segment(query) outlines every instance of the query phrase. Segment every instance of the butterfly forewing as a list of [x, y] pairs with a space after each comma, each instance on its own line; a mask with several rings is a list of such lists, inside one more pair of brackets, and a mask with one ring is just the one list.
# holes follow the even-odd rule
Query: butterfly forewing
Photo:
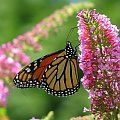
[[64, 50], [59, 50], [61, 51], [58, 51], [49, 55], [45, 56], [42, 58], [40, 58], [34, 61], [21, 70], [15, 77], [13, 81], [16, 86], [16, 87], [21, 88], [29, 88], [36, 87], [40, 87], [44, 72], [49, 64], [59, 55], [59, 53], [63, 51]]
[[31, 88], [33, 87], [42, 88], [49, 94], [51, 94], [55, 96], [68, 96], [73, 94], [78, 90], [80, 86], [80, 82], [78, 76], [78, 68], [76, 51], [77, 50], [73, 49], [70, 42], [68, 42], [65, 49], [58, 51], [49, 55], [43, 57], [34, 61], [19, 72], [13, 80], [15, 85], [19, 88]]

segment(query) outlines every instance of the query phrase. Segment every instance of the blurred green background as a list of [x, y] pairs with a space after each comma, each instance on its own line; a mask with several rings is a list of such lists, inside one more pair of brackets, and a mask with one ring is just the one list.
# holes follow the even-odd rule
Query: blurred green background
[[[39, 89], [23, 89], [23, 90], [15, 88], [10, 91], [10, 95], [8, 99], [7, 113], [10, 118], [10, 120], [27, 120], [33, 117], [34, 116], [38, 118], [40, 118], [46, 116], [49, 111], [54, 111], [54, 120], [69, 120], [71, 117], [76, 116], [82, 116], [88, 113], [83, 113], [83, 108], [85, 107], [89, 107], [90, 103], [87, 92], [83, 89], [82, 85], [81, 84], [81, 88], [78, 93], [77, 93], [72, 96], [64, 98], [60, 98], [49, 95], [43, 90]], [[84, 0], [30, 0], [0, 0], [0, 45], [9, 41], [11, 41], [19, 35], [31, 30], [33, 26], [34, 26], [38, 23], [43, 19], [51, 14], [55, 11], [70, 3], [71, 2], [84, 2]], [[57, 33], [51, 33], [49, 36], [48, 40], [41, 40], [40, 43], [43, 47], [43, 48], [42, 52], [38, 53], [30, 53], [28, 50], [28, 56], [29, 54], [32, 60], [33, 60], [44, 55], [52, 52], [53, 51], [64, 48], [65, 44], [65, 40], [70, 28], [76, 26], [77, 23], [76, 14], [72, 15], [74, 16], [69, 17], [69, 18], [60, 28]], [[120, 0], [114, 0], [116, 1], [110, 0], [91, 0], [94, 4], [94, 8], [99, 12], [108, 16], [111, 20], [112, 24], [113, 24], [117, 25], [119, 29], [120, 27], [120, 13], [119, 15], [120, 7]], [[75, 40], [75, 44], [77, 45], [77, 31], [74, 31], [71, 37], [70, 36], [70, 41]]]

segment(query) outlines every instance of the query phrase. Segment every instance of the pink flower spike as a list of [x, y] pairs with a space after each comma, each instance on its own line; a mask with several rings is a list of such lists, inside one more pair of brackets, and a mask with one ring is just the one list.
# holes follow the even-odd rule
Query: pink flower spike
[[91, 105], [90, 109], [93, 114], [98, 115], [98, 118], [104, 117], [106, 115], [111, 115], [112, 112], [117, 111], [120, 113], [119, 108], [120, 110], [120, 39], [118, 35], [119, 30], [118, 30], [116, 26], [111, 24], [110, 19], [107, 18], [107, 16], [97, 13], [96, 10], [91, 11], [93, 10], [87, 11], [83, 10], [77, 15], [78, 21], [78, 31], [80, 44], [79, 48], [81, 52], [81, 53], [78, 58], [80, 62], [80, 68], [82, 69], [84, 73], [84, 77], [82, 79], [82, 83], [84, 87], [88, 92], [89, 90], [89, 94], [91, 101]]

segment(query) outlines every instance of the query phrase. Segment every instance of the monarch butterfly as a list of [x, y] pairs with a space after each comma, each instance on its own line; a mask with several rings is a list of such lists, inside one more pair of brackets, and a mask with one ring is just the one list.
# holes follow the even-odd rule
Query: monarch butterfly
[[[72, 47], [71, 43], [68, 40], [66, 43], [66, 47], [63, 49], [45, 56], [34, 61], [20, 71], [15, 77], [13, 81], [16, 87], [19, 88], [42, 88], [49, 94], [51, 94], [58, 97], [62, 96], [62, 97], [71, 95], [78, 91], [78, 90], [80, 87], [80, 83], [78, 71], [78, 62], [76, 53], [77, 49]], [[81, 68], [80, 71], [82, 72]]]

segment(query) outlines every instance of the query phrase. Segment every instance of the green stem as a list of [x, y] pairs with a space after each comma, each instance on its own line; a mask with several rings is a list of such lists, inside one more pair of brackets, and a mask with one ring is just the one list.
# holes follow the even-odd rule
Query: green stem
[[114, 120], [118, 120], [118, 114], [116, 110], [113, 112]]
[[54, 115], [54, 112], [52, 111], [50, 111], [47, 116], [43, 119], [41, 120], [52, 120]]

